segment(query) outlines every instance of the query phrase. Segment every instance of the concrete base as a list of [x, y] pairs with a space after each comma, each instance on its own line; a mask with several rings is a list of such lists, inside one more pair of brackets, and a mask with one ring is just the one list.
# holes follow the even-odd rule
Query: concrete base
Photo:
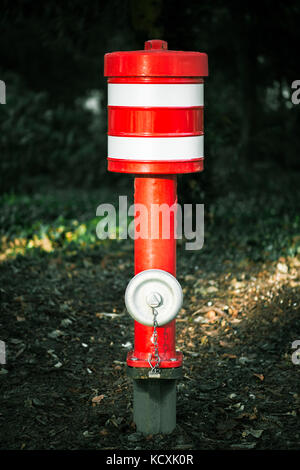
[[146, 379], [133, 379], [133, 415], [134, 421], [137, 427], [137, 431], [146, 434], [170, 433], [175, 429], [176, 423], [176, 380]]

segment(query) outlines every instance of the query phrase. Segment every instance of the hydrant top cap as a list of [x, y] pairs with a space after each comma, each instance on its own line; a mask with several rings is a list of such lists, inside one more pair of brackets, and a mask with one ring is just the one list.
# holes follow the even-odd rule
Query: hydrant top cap
[[157, 39], [153, 39], [155, 40], [149, 40], [145, 42], [144, 47], [145, 50], [154, 50], [152, 49], [160, 50], [164, 50], [168, 49], [168, 43], [165, 41]]
[[208, 67], [207, 54], [198, 52], [184, 51], [176, 51], [168, 50], [168, 45], [166, 41], [155, 39], [145, 42], [145, 49], [136, 51], [121, 51], [105, 54], [104, 59], [104, 75], [108, 77], [135, 77], [139, 76], [150, 77], [160, 76], [171, 77], [201, 77], [208, 76]]

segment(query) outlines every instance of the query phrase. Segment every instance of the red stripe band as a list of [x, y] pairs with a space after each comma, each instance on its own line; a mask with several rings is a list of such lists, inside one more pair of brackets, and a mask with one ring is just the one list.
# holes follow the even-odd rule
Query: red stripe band
[[204, 130], [203, 127], [203, 107], [173, 108], [158, 108], [142, 107], [108, 106], [108, 135], [115, 136], [171, 137], [190, 136], [202, 135]]
[[133, 84], [138, 84], [142, 83], [147, 84], [151, 83], [154, 84], [169, 84], [176, 83], [181, 84], [194, 83], [204, 83], [204, 80], [200, 78], [184, 77], [150, 77], [144, 76], [146, 77], [114, 77], [108, 79], [108, 83]]
[[119, 159], [110, 159], [108, 156], [108, 170], [112, 172], [130, 173], [137, 174], [182, 174], [198, 172], [203, 171], [203, 158], [196, 159], [185, 161], [160, 161], [152, 162], [142, 161], [138, 162], [129, 160]]

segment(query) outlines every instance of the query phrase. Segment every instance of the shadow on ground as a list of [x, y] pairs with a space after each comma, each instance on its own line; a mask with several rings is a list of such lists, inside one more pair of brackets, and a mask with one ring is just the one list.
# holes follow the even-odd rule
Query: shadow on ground
[[0, 267], [1, 293], [1, 339], [6, 342], [7, 362], [0, 370], [1, 404], [0, 411], [1, 449], [272, 449], [299, 449], [299, 420], [300, 397], [298, 388], [300, 367], [292, 363], [291, 342], [300, 338], [299, 304], [299, 257], [282, 257], [274, 261], [224, 260], [219, 263], [204, 255], [200, 269], [191, 253], [183, 252], [179, 246], [178, 278], [184, 287], [185, 301], [177, 323], [177, 345], [184, 353], [184, 379], [178, 383], [177, 429], [171, 436], [142, 436], [136, 432], [132, 419], [132, 386], [125, 373], [126, 352], [133, 340], [133, 323], [124, 308], [123, 295], [128, 281], [133, 275], [133, 241], [118, 243], [112, 240], [105, 248], [101, 245], [79, 252], [26, 254], [2, 263]]

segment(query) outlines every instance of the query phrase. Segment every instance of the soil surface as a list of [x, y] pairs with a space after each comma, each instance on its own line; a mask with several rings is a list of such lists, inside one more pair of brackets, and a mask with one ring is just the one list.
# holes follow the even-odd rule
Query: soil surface
[[177, 319], [177, 348], [184, 353], [183, 379], [177, 384], [177, 428], [171, 435], [144, 436], [136, 432], [132, 416], [132, 382], [126, 375], [126, 355], [133, 342], [133, 321], [125, 311], [124, 291], [133, 274], [133, 242], [109, 240], [106, 244], [99, 243], [81, 250], [40, 250], [36, 255], [24, 254], [3, 260], [0, 266], [1, 316], [1, 338], [6, 344], [6, 364], [0, 365], [0, 449], [286, 449], [299, 449], [300, 436], [299, 423], [300, 403], [299, 380], [300, 367], [292, 342], [300, 339], [299, 255], [254, 260], [243, 256], [234, 258], [209, 251], [191, 252], [184, 250], [184, 242], [178, 245], [178, 279], [184, 290], [184, 305]]

